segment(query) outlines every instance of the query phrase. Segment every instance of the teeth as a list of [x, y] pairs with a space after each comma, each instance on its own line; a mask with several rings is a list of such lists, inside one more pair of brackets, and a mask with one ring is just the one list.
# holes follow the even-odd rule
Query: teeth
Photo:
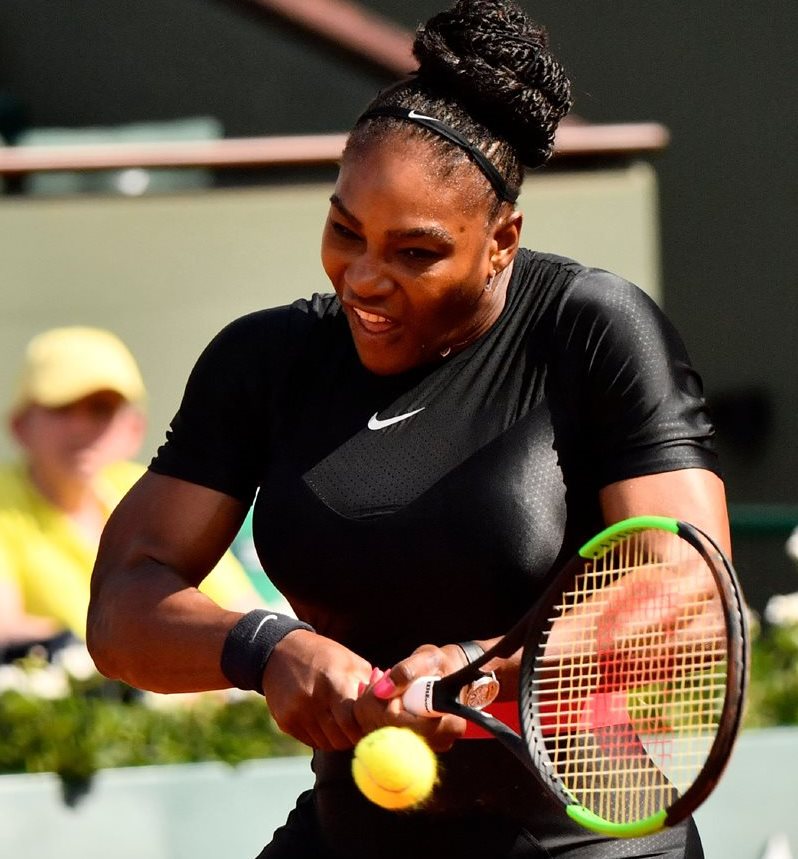
[[354, 310], [358, 317], [365, 321], [377, 323], [382, 323], [391, 321], [387, 318], [376, 314], [366, 312], [360, 309], [355, 307]]

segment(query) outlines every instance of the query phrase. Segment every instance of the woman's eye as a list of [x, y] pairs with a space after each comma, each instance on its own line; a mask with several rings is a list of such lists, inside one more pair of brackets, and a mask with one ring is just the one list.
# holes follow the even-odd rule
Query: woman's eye
[[439, 258], [440, 254], [436, 251], [425, 248], [420, 248], [412, 247], [403, 249], [400, 253], [405, 257], [418, 262], [427, 262], [435, 260]]
[[355, 233], [343, 224], [339, 222], [332, 222], [331, 224], [334, 232], [341, 238], [353, 240], [358, 238], [357, 234]]

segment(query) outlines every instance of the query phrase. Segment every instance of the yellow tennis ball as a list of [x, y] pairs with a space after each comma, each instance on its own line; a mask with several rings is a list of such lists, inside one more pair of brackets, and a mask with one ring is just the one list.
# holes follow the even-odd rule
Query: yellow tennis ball
[[401, 809], [414, 806], [426, 799], [434, 787], [437, 776], [437, 758], [424, 740], [408, 728], [388, 726], [376, 730], [361, 739], [355, 748], [352, 769], [354, 780], [361, 791], [369, 800], [386, 809]]

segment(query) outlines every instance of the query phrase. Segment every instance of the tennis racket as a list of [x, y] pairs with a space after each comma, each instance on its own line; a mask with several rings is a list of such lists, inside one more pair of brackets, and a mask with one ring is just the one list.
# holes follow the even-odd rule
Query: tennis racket
[[[744, 602], [733, 567], [713, 540], [694, 526], [665, 517], [637, 517], [614, 524], [586, 543], [558, 574], [534, 607], [507, 635], [475, 661], [449, 676], [419, 678], [403, 693], [403, 707], [417, 715], [455, 714], [480, 725], [513, 752], [565, 806], [569, 816], [586, 828], [612, 837], [639, 837], [676, 824], [688, 817], [713, 790], [731, 753], [740, 723], [748, 672], [749, 646]], [[467, 705], [469, 691], [485, 683], [482, 667], [494, 658], [508, 658], [522, 647], [519, 690], [521, 736], [486, 711]]]

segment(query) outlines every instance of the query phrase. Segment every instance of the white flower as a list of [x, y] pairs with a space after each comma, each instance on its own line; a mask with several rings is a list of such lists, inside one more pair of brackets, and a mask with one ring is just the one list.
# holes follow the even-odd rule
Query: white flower
[[9, 691], [15, 691], [23, 694], [27, 693], [28, 687], [29, 686], [26, 672], [16, 664], [5, 664], [0, 666], [0, 694]]
[[5, 665], [0, 667], [0, 692], [7, 691], [15, 691], [27, 697], [36, 697], [46, 699], [55, 699], [67, 697], [71, 691], [67, 676], [63, 670], [52, 666], [48, 666], [26, 669], [17, 665]]
[[58, 651], [54, 658], [54, 664], [60, 666], [70, 676], [79, 681], [86, 681], [99, 675], [97, 669], [85, 645], [81, 643], [75, 643]]
[[64, 671], [54, 666], [49, 667], [33, 671], [28, 674], [28, 691], [30, 695], [40, 698], [49, 700], [65, 698], [72, 694], [68, 678]]
[[798, 592], [786, 595], [776, 595], [771, 598], [766, 605], [764, 614], [767, 621], [773, 625], [784, 626], [798, 624]]

